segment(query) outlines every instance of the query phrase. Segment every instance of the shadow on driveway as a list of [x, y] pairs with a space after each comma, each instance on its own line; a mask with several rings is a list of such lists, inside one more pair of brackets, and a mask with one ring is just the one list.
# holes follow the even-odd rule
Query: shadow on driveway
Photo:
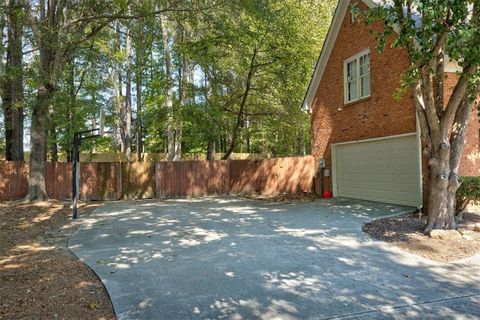
[[345, 199], [320, 200], [312, 203], [274, 204], [231, 197], [181, 200], [118, 202], [107, 204], [83, 220], [83, 224], [69, 241], [69, 248], [98, 274], [110, 293], [117, 316], [121, 319], [324, 319], [340, 317], [366, 318], [422, 318], [455, 317], [472, 320], [480, 317], [480, 257], [475, 257], [456, 263], [442, 264], [413, 256], [385, 243], [373, 240], [361, 231], [362, 224], [375, 218], [410, 212], [408, 207]]

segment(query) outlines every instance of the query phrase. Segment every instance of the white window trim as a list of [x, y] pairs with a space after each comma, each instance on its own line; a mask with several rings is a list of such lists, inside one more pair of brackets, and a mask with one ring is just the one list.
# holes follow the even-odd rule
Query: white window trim
[[[358, 19], [360, 7], [359, 6], [358, 1], [357, 1], [353, 3], [352, 4], [350, 10], [351, 19], [351, 23], [353, 23], [357, 21]], [[358, 11], [356, 15], [354, 13], [354, 8], [357, 7]]]
[[[344, 73], [344, 104], [347, 104], [355, 102], [359, 100], [367, 98], [371, 96], [372, 87], [371, 78], [371, 73], [369, 69], [370, 82], [370, 90], [369, 94], [365, 96], [361, 96], [361, 87], [360, 64], [360, 57], [370, 53], [370, 49], [366, 49], [344, 61], [343, 65]], [[357, 65], [357, 92], [358, 94], [356, 99], [349, 101], [348, 99], [348, 95], [347, 64], [355, 60], [358, 60]], [[371, 67], [371, 55], [370, 58], [370, 64], [369, 68]]]

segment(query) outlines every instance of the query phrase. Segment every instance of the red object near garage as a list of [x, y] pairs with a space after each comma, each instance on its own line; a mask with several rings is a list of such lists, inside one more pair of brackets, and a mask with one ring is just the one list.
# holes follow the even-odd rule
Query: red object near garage
[[324, 191], [322, 197], [325, 198], [331, 198], [332, 196], [332, 192], [330, 191]]

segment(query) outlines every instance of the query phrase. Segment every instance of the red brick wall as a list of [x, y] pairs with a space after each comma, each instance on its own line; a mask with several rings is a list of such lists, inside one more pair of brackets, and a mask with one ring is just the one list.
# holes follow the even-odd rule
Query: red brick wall
[[[388, 45], [383, 53], [379, 53], [376, 48], [377, 43], [369, 31], [373, 26], [367, 26], [361, 21], [351, 23], [349, 11], [347, 12], [321, 81], [313, 104], [312, 113], [313, 154], [316, 159], [325, 158], [327, 162], [327, 168], [331, 170], [330, 145], [334, 143], [394, 135], [415, 132], [416, 124], [413, 100], [411, 93], [406, 93], [399, 102], [393, 97], [400, 84], [400, 76], [408, 65], [408, 58], [405, 50], [391, 49]], [[361, 101], [350, 104], [344, 106], [344, 91], [343, 64], [345, 60], [366, 49], [370, 48], [371, 92], [371, 97]], [[329, 177], [325, 182], [327, 189], [331, 189], [331, 182]], [[360, 9], [365, 11], [367, 7], [359, 0]], [[373, 25], [375, 29], [380, 30], [381, 24]]]
[[479, 135], [480, 131], [480, 126], [478, 114], [476, 110], [474, 110], [469, 122], [468, 130], [464, 149], [461, 160], [459, 172], [461, 176], [480, 176], [480, 147], [479, 143], [480, 137]]
[[[361, 21], [351, 23], [349, 11], [347, 12], [317, 91], [313, 105], [312, 114], [313, 155], [317, 161], [322, 158], [326, 159], [327, 169], [331, 170], [331, 164], [330, 145], [334, 143], [403, 134], [416, 131], [416, 122], [414, 102], [411, 92], [405, 93], [399, 101], [394, 98], [394, 94], [399, 87], [401, 75], [408, 66], [408, 57], [406, 51], [402, 49], [393, 49], [386, 45], [384, 52], [380, 53], [376, 50], [377, 42], [370, 33], [371, 28], [381, 30], [381, 23], [371, 26], [367, 26]], [[368, 48], [370, 49], [371, 89], [371, 97], [351, 104], [344, 105], [344, 78], [343, 61]], [[480, 163], [479, 134], [480, 128], [478, 116], [475, 112], [471, 118], [464, 152], [461, 162], [460, 175], [480, 175]], [[446, 101], [456, 80], [455, 74], [449, 74], [446, 83]], [[332, 190], [331, 177], [324, 179], [325, 189]], [[367, 10], [366, 4], [359, 0], [360, 10]], [[428, 186], [423, 186], [426, 192]]]
[[[460, 164], [459, 174], [462, 176], [480, 176], [480, 121], [477, 110], [473, 110], [469, 121], [465, 144]], [[457, 81], [458, 77], [455, 73], [448, 73], [444, 83], [445, 91], [445, 101], [447, 101]]]

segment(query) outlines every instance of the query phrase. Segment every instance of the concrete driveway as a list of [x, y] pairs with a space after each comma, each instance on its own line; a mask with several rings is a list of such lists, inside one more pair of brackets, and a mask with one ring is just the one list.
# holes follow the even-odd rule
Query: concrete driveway
[[98, 274], [106, 286], [119, 319], [329, 319], [334, 318], [375, 319], [431, 318], [476, 319], [480, 318], [480, 256], [452, 264], [436, 263], [410, 255], [382, 242], [372, 240], [361, 231], [362, 223], [375, 218], [412, 211], [406, 207], [342, 199], [321, 200], [313, 203], [273, 204], [236, 198], [208, 198], [191, 200], [116, 202], [105, 205], [83, 220], [83, 225], [70, 240], [69, 248]]

